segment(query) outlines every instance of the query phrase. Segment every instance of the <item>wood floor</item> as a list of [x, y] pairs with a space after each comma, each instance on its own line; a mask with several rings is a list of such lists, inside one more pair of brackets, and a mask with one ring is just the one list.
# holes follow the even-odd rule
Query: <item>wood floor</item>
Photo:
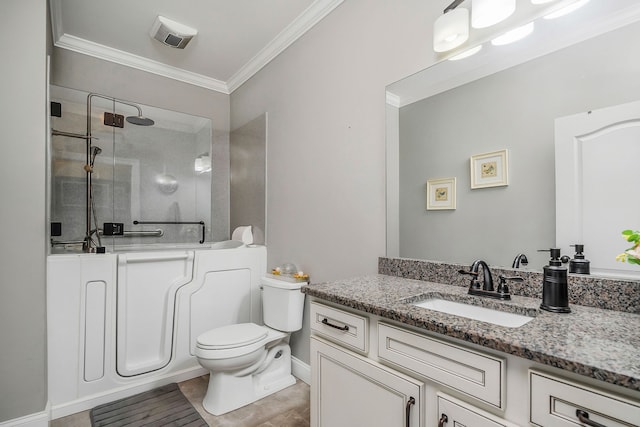
[[[203, 376], [179, 383], [181, 391], [211, 427], [308, 427], [310, 423], [310, 393], [308, 385], [299, 380], [294, 385], [250, 405], [220, 416], [215, 416], [208, 413], [202, 408], [202, 399], [206, 391], [209, 376]], [[89, 410], [54, 420], [50, 423], [50, 427], [90, 427]]]

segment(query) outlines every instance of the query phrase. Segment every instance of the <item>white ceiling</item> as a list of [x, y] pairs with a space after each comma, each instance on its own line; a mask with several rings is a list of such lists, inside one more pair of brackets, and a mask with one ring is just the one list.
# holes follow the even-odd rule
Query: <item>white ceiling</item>
[[[232, 92], [341, 3], [343, 0], [112, 0], [105, 2], [94, 0], [50, 0], [54, 45], [60, 47], [157, 74], [183, 81], [227, 94]], [[198, 30], [198, 34], [183, 50], [167, 46], [150, 37], [149, 32], [158, 14]]]

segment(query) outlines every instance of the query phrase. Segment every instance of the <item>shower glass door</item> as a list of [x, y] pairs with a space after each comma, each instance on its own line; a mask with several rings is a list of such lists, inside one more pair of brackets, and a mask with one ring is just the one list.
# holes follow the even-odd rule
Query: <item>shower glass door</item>
[[[52, 252], [78, 250], [79, 243], [89, 235], [93, 246], [105, 246], [109, 251], [141, 247], [164, 247], [188, 244], [195, 245], [211, 240], [211, 211], [212, 189], [211, 169], [212, 129], [211, 120], [204, 118], [111, 98], [107, 95], [87, 93], [51, 85], [51, 101], [60, 103], [61, 117], [51, 117], [51, 204], [50, 215], [51, 223], [61, 223], [61, 234], [52, 236]], [[123, 224], [122, 235], [110, 235], [110, 224]]]

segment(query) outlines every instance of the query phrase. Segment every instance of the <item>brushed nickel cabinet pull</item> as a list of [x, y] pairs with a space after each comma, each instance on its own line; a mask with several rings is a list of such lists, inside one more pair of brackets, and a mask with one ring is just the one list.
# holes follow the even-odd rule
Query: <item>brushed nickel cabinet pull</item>
[[407, 402], [406, 407], [406, 427], [410, 427], [410, 422], [411, 408], [415, 403], [415, 399], [414, 397], [410, 397]]
[[444, 426], [448, 421], [448, 417], [447, 415], [443, 413], [440, 418], [438, 423], [438, 427], [444, 427]]
[[602, 424], [589, 420], [589, 416], [588, 412], [578, 409], [576, 411], [576, 415], [581, 423], [594, 427], [607, 427]]
[[329, 322], [327, 318], [325, 318], [320, 322], [323, 324], [334, 328], [343, 331], [348, 331], [349, 329], [348, 325], [340, 326], [335, 325]]

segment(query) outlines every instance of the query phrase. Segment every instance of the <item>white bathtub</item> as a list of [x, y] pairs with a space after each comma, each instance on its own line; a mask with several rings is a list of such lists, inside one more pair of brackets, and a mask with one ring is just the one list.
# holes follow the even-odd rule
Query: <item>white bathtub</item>
[[47, 290], [48, 394], [54, 419], [168, 383], [180, 381], [206, 373], [198, 364], [193, 354], [196, 337], [204, 331], [228, 324], [251, 321], [261, 323], [259, 279], [266, 271], [266, 248], [261, 246], [247, 246], [239, 242], [228, 241], [194, 248], [185, 247], [159, 248], [148, 250], [98, 254], [52, 255], [48, 257]]
[[[242, 248], [247, 246], [242, 241], [234, 240], [225, 240], [227, 241], [213, 242], [205, 242], [204, 244], [190, 243], [162, 244], [127, 245], [118, 245], [112, 248], [109, 248], [109, 252], [121, 253], [124, 252], [135, 252], [158, 251], [183, 250], [203, 250], [212, 249], [216, 250], [223, 249], [233, 249]], [[249, 245], [249, 247], [253, 247], [257, 245]]]

